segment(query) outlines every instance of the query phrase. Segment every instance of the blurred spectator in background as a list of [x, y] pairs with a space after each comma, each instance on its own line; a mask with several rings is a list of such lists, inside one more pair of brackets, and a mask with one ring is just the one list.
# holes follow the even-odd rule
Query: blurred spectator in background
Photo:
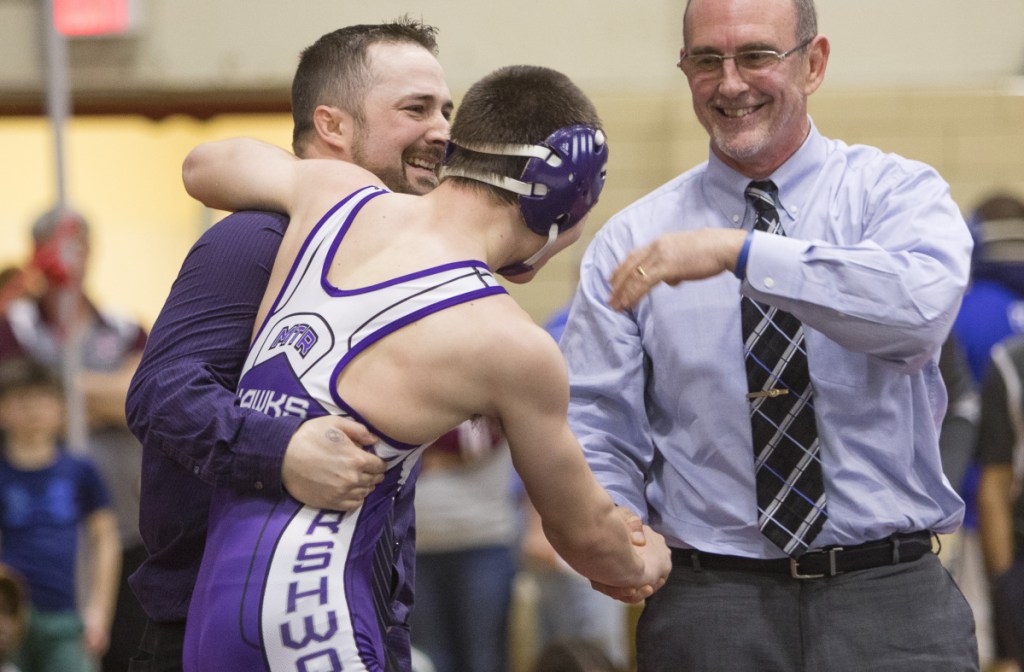
[[543, 648], [538, 655], [530, 672], [619, 672], [621, 668], [613, 664], [601, 648], [590, 641], [574, 639], [552, 641]]
[[[1024, 497], [1021, 486], [1024, 475], [1024, 398], [1021, 393], [1024, 382], [1024, 336], [1014, 336], [994, 346], [982, 390], [982, 408], [977, 447], [977, 458], [981, 468], [978, 490], [978, 510], [980, 535], [986, 570], [992, 586], [992, 611], [997, 650], [1004, 658], [1016, 661], [1018, 671], [1024, 668]], [[1012, 669], [1004, 664], [999, 670]]]
[[26, 604], [25, 591], [22, 577], [11, 568], [5, 565], [0, 565], [0, 672], [20, 672], [11, 660], [14, 652], [19, 645], [24, 632]]
[[[975, 242], [972, 256], [971, 279], [952, 330], [952, 337], [957, 340], [965, 356], [976, 388], [981, 385], [986, 375], [993, 347], [1005, 338], [1024, 333], [1024, 201], [1014, 194], [998, 190], [982, 198], [966, 218]], [[973, 582], [987, 583], [978, 562], [970, 559], [978, 555], [979, 512], [978, 508], [980, 468], [972, 456], [961, 482], [951, 481], [963, 498], [966, 506], [964, 522], [951, 569], [975, 610], [979, 628], [979, 648], [983, 655], [989, 644], [990, 603], [988, 585], [976, 590]], [[993, 654], [996, 666], [1005, 669], [1003, 646], [996, 637]], [[950, 406], [943, 432], [947, 432], [950, 416], [957, 412], [955, 391], [950, 387]], [[950, 439], [942, 442], [944, 467], [949, 456]]]
[[[94, 662], [107, 648], [117, 589], [120, 555], [116, 519], [99, 473], [86, 457], [69, 453], [61, 440], [64, 428], [64, 392], [59, 378], [45, 366], [27, 359], [7, 359], [0, 363], [0, 425], [5, 437], [0, 469], [0, 538], [2, 542], [2, 561], [24, 576], [28, 587], [30, 611], [26, 633], [14, 659], [23, 672], [90, 672]], [[87, 576], [76, 572], [80, 531], [88, 535], [85, 558], [91, 570]], [[79, 608], [77, 595], [85, 597]]]
[[467, 422], [443, 436], [422, 455], [422, 472], [416, 484], [416, 598], [411, 620], [413, 646], [428, 656], [437, 672], [503, 672], [509, 668], [509, 619], [515, 574], [519, 523], [518, 505], [511, 487], [513, 473], [510, 452], [497, 424], [489, 419]]
[[[146, 556], [138, 529], [139, 487], [142, 448], [127, 428], [124, 406], [129, 382], [140, 360], [147, 334], [138, 323], [98, 308], [83, 289], [89, 257], [89, 226], [83, 216], [69, 209], [55, 208], [41, 215], [32, 226], [33, 258], [21, 274], [5, 285], [24, 292], [8, 301], [0, 326], [0, 362], [13, 358], [28, 357], [58, 372], [73, 368], [78, 372], [70, 383], [71, 452], [85, 454], [95, 463], [111, 493], [123, 547], [121, 587], [109, 649], [103, 660], [103, 672], [124, 672], [142, 634], [144, 616], [125, 579]], [[76, 445], [75, 417], [83, 417], [85, 446]]]
[[939, 370], [947, 389], [948, 399], [947, 409], [940, 431], [939, 444], [944, 472], [951, 484], [959, 492], [973, 458], [980, 408], [980, 403], [977, 385], [972, 375], [963, 349], [954, 334], [950, 334], [940, 353]]
[[971, 280], [952, 330], [963, 347], [975, 380], [979, 383], [983, 380], [992, 347], [1007, 336], [1024, 332], [1024, 201], [1012, 194], [997, 193], [984, 198], [967, 218], [975, 243], [972, 259]]
[[0, 270], [0, 314], [5, 313], [8, 305], [13, 301], [26, 295], [34, 294], [38, 291], [34, 287], [41, 287], [42, 277], [38, 269], [30, 265], [25, 267], [9, 266]]

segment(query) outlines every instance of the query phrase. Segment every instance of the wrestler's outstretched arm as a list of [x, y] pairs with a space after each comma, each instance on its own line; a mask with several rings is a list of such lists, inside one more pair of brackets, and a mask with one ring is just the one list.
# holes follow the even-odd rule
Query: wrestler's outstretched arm
[[611, 498], [597, 482], [585, 461], [580, 446], [570, 430], [566, 417], [569, 391], [565, 364], [555, 342], [541, 329], [531, 324], [492, 335], [493, 356], [483, 375], [495, 376], [491, 382], [497, 411], [510, 446], [514, 463], [532, 502], [541, 516], [544, 532], [560, 556], [577, 571], [597, 584], [635, 589], [613, 595], [628, 601], [643, 599], [662, 586], [671, 568], [669, 552], [663, 538], [648, 527], [643, 528], [645, 543], [637, 544], [636, 527], [629, 524], [631, 518], [615, 507]]

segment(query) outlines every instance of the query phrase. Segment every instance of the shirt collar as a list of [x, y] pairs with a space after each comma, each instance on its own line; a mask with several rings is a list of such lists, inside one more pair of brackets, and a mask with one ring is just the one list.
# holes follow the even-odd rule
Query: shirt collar
[[[784, 221], [794, 222], [804, 209], [825, 159], [827, 151], [827, 142], [816, 129], [812, 119], [810, 121], [810, 132], [801, 147], [769, 177], [779, 189], [778, 199]], [[703, 179], [703, 190], [708, 201], [714, 204], [732, 226], [749, 228], [753, 222], [753, 216], [745, 201], [744, 192], [750, 180], [724, 163], [711, 151], [707, 169]]]

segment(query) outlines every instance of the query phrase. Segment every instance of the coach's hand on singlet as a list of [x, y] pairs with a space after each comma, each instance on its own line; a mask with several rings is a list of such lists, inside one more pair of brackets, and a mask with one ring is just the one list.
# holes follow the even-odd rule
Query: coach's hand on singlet
[[364, 449], [377, 439], [361, 424], [350, 420], [328, 415], [308, 420], [301, 424], [288, 444], [282, 465], [282, 482], [289, 493], [299, 501], [312, 507], [344, 511], [355, 509], [383, 478], [386, 466], [381, 459]]

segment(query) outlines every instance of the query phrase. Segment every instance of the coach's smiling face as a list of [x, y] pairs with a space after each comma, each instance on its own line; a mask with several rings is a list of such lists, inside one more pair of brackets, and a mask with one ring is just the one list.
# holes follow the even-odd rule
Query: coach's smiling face
[[417, 45], [378, 43], [369, 47], [373, 80], [364, 101], [362, 119], [355, 121], [351, 151], [354, 162], [377, 175], [391, 191], [421, 195], [435, 189], [448, 135], [453, 104], [441, 65], [429, 51]]
[[800, 147], [810, 129], [806, 100], [823, 82], [829, 51], [828, 40], [821, 35], [813, 37], [805, 48], [794, 50], [806, 36], [797, 36], [796, 11], [793, 0], [692, 0], [686, 15], [683, 54], [709, 53], [729, 56], [751, 50], [769, 50], [781, 54], [792, 51], [787, 57], [755, 70], [742, 68], [731, 58], [724, 60], [721, 68], [713, 72], [687, 72], [696, 116], [710, 135], [712, 149], [721, 160], [743, 174], [753, 178], [767, 177]]

